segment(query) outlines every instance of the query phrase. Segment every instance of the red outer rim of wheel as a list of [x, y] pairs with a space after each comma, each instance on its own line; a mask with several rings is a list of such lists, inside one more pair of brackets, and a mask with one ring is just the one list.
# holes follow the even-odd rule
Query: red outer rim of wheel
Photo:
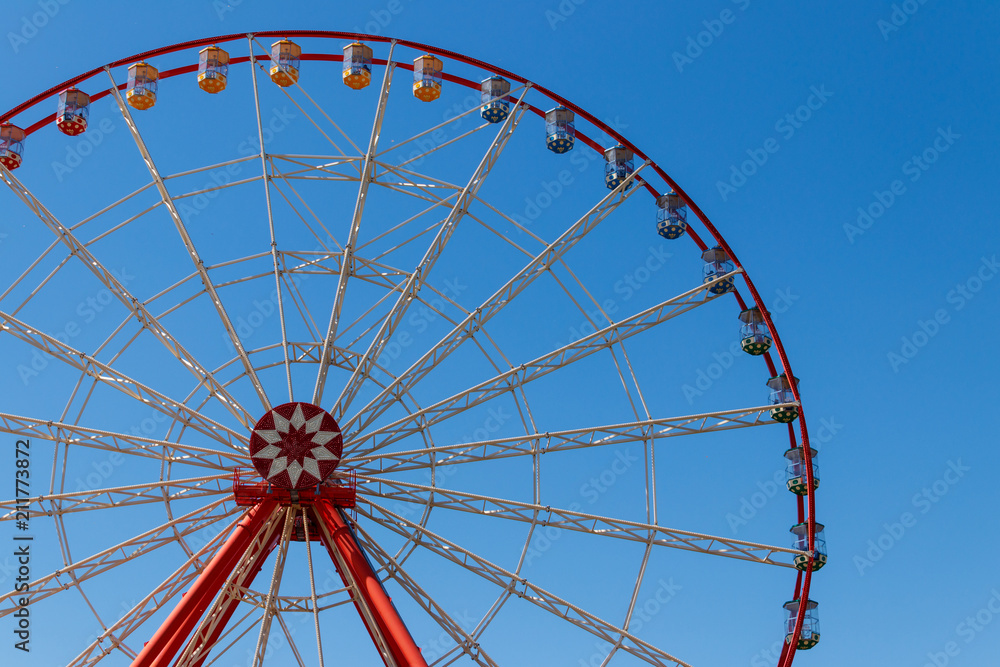
[[[673, 179], [641, 150], [608, 125], [577, 105], [548, 89], [512, 72], [455, 52], [413, 41], [360, 33], [331, 31], [303, 30], [272, 31], [237, 33], [193, 40], [165, 46], [117, 60], [67, 80], [38, 94], [0, 116], [0, 123], [6, 122], [66, 89], [87, 80], [107, 69], [123, 66], [173, 52], [257, 37], [295, 37], [359, 41], [396, 44], [474, 66], [522, 84], [530, 83], [533, 88], [557, 103], [570, 109], [645, 161], [663, 181], [677, 193], [694, 213], [717, 244], [727, 252], [742, 275], [754, 303], [760, 310], [771, 334], [783, 372], [790, 378], [794, 375], [784, 347], [767, 308], [753, 282], [736, 255], [708, 217]], [[809, 551], [814, 548], [815, 530], [815, 507], [810, 449], [805, 417], [797, 384], [792, 382], [791, 389], [794, 398], [799, 404], [799, 431], [801, 442], [796, 444], [794, 422], [787, 426], [792, 447], [802, 446], [807, 475], [807, 497], [797, 496], [798, 522], [808, 524]], [[797, 576], [793, 599], [808, 598], [811, 581], [811, 569]], [[796, 641], [783, 648], [777, 667], [790, 667], [796, 651]], [[342, 54], [304, 54], [302, 60], [342, 61]], [[196, 71], [197, 63], [160, 73], [160, 79]], [[30, 134], [55, 120], [55, 112], [27, 127], [25, 131]], [[479, 83], [444, 73], [444, 80], [478, 89]], [[603, 155], [604, 148], [578, 130], [577, 138]], [[708, 247], [689, 225], [687, 232], [702, 252]], [[764, 354], [765, 361], [772, 376], [778, 375], [769, 352]], [[794, 637], [799, 635], [804, 618], [803, 605], [796, 622]], [[746, 309], [746, 302], [735, 288], [733, 293], [741, 309]], [[91, 95], [92, 102], [110, 93], [110, 89]], [[249, 61], [249, 57], [231, 58], [230, 65]], [[646, 182], [646, 189], [656, 198], [660, 193]], [[397, 67], [412, 69], [412, 63], [398, 62]], [[544, 116], [543, 110], [527, 105], [536, 114]], [[386, 64], [385, 59], [373, 59], [373, 65]], [[270, 59], [268, 55], [254, 56], [260, 60]]]

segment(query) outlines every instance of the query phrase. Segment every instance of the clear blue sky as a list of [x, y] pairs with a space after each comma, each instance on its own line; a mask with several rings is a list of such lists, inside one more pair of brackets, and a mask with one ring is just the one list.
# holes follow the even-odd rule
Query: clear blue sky
[[[824, 640], [815, 650], [799, 653], [796, 664], [822, 666], [853, 662], [922, 665], [950, 650], [949, 665], [991, 665], [1000, 650], [1000, 617], [987, 609], [1000, 587], [990, 556], [1000, 548], [993, 514], [1000, 500], [994, 476], [1000, 462], [995, 424], [1000, 364], [993, 338], [1000, 320], [1000, 241], [996, 207], [1000, 52], [1000, 7], [984, 0], [837, 3], [825, 5], [739, 1], [606, 3], [590, 0], [419, 3], [412, 0], [369, 3], [178, 2], [134, 3], [8, 0], [0, 11], [0, 109], [5, 110], [77, 73], [159, 46], [212, 35], [287, 28], [374, 32], [418, 41], [473, 56], [534, 80], [610, 122], [666, 169], [710, 217], [738, 254], [771, 308], [798, 378], [813, 437], [820, 440], [822, 475], [816, 518], [826, 525], [831, 562], [814, 577], [812, 598], [819, 601]], [[690, 602], [691, 617], [663, 618], [651, 634], [694, 636], [704, 645], [730, 642], [726, 661], [754, 667], [780, 634], [780, 604], [793, 586], [790, 572], [773, 588], [774, 610], [742, 623], [728, 615], [721, 629], [710, 612], [759, 593], [756, 581], [727, 578], [726, 590], [703, 584], [712, 569], [699, 567], [696, 575], [679, 567], [664, 574], [685, 586], [677, 597], [716, 596]], [[741, 476], [729, 469], [702, 519], [714, 530], [727, 531], [725, 517], [781, 467], [780, 449], [770, 448], [760, 468]], [[680, 414], [714, 407], [710, 391], [685, 402], [682, 389], [713, 361], [709, 347], [701, 356], [663, 369], [665, 391]], [[19, 663], [5, 622], [0, 655], [16, 664], [51, 666], [43, 652]], [[4, 364], [3, 403], [13, 403], [20, 387], [14, 364]], [[784, 544], [785, 536], [754, 533], [751, 526], [735, 536]], [[586, 598], [598, 583], [578, 582], [565, 596]], [[26, 160], [50, 161], [28, 142]], [[589, 656], [589, 647], [565, 660], [570, 665]], [[5, 191], [3, 208], [24, 207]], [[0, 220], [0, 233], [14, 235], [11, 223]], [[794, 518], [790, 499], [779, 517]], [[107, 177], [132, 182], [108, 166]], [[697, 338], [697, 322], [681, 335]]]

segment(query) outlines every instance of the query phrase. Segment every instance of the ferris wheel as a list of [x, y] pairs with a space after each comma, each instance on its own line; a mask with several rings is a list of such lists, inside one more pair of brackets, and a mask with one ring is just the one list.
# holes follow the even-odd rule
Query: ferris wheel
[[[538, 83], [467, 56], [410, 41], [340, 32], [270, 32], [212, 37], [149, 51], [76, 76], [0, 115], [0, 175], [17, 233], [4, 238], [6, 271], [0, 301], [0, 342], [15, 388], [0, 407], [0, 431], [17, 442], [21, 486], [3, 502], [2, 524], [33, 550], [29, 581], [0, 595], [0, 615], [30, 637], [30, 622], [60, 627], [54, 658], [73, 665], [385, 664], [389, 666], [520, 663], [689, 665], [717, 657], [734, 624], [762, 631], [746, 651], [777, 644], [766, 656], [783, 667], [820, 640], [817, 602], [810, 597], [812, 575], [828, 558], [813, 501], [820, 479], [797, 384], [766, 303], [725, 239], [670, 175], [614, 128]], [[737, 535], [726, 520], [743, 487], [780, 464], [778, 476]], [[696, 406], [677, 388], [683, 375], [724, 356], [709, 372], [713, 386]]]

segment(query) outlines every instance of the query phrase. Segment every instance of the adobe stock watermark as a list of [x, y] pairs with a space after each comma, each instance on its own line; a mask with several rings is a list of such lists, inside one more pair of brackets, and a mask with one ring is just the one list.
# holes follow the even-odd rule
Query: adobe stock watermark
[[[65, 157], [60, 161], [52, 161], [50, 164], [57, 181], [61, 183], [67, 176], [75, 171], [103, 143], [107, 136], [115, 131], [117, 125], [107, 116], [98, 121], [89, 125], [86, 132], [74, 139], [66, 146]], [[113, 105], [112, 110], [114, 114], [118, 114], [118, 107]]]
[[20, 28], [17, 32], [9, 31], [6, 36], [15, 55], [25, 45], [38, 34], [40, 30], [44, 29], [55, 16], [59, 14], [63, 6], [67, 5], [72, 0], [39, 0], [37, 4], [38, 10], [29, 15], [22, 16]]
[[[660, 578], [657, 582], [658, 588], [642, 601], [637, 601], [627, 631], [633, 634], [637, 634], [662, 611], [664, 607], [672, 601], [683, 588], [671, 577], [667, 579]], [[594, 652], [586, 659], [580, 658], [577, 664], [581, 667], [600, 667], [605, 664], [607, 659], [611, 652], [607, 643], [598, 641], [594, 643]]]
[[[993, 587], [990, 592], [990, 596], [980, 609], [968, 616], [955, 627], [954, 634], [967, 645], [973, 642], [979, 634], [985, 630], [1000, 613], [1000, 591]], [[927, 659], [921, 667], [946, 667], [950, 664], [952, 659], [960, 654], [962, 648], [956, 640], [948, 640], [939, 651], [930, 651], [926, 653]]]
[[[693, 405], [695, 398], [703, 396], [734, 364], [737, 358], [746, 354], [742, 349], [740, 339], [735, 336], [728, 348], [720, 352], [712, 353], [714, 361], [696, 371], [693, 383], [686, 383], [681, 386], [681, 390], [689, 405]], [[768, 311], [773, 314], [782, 314], [788, 311], [801, 296], [792, 292], [791, 286], [784, 289], [778, 289]]]
[[[866, 206], [857, 208], [858, 216], [854, 224], [845, 222], [843, 228], [849, 242], [853, 244], [856, 237], [863, 235], [869, 229], [892, 207], [899, 197], [907, 193], [907, 184], [901, 179], [896, 179], [890, 183], [886, 191], [873, 191], [873, 200]], [[937, 135], [928, 147], [919, 154], [914, 155], [902, 165], [901, 170], [911, 183], [916, 183], [927, 170], [939, 159], [941, 155], [949, 150], [962, 135], [956, 134], [950, 125], [947, 129], [938, 127]]]
[[556, 30], [560, 23], [565, 22], [576, 11], [577, 7], [585, 3], [587, 0], [560, 0], [555, 10], [549, 9], [545, 11], [544, 15], [551, 29]]
[[[63, 344], [72, 346], [71, 341], [82, 333], [90, 323], [94, 322], [103, 311], [110, 305], [119, 301], [108, 288], [103, 288], [79, 302], [74, 309], [77, 317], [66, 322], [59, 331], [49, 334]], [[29, 363], [17, 364], [16, 370], [24, 386], [28, 385], [32, 379], [38, 377], [48, 366], [50, 362], [49, 357], [38, 349], [34, 349]], [[127, 286], [136, 276], [130, 273], [124, 266], [120, 271], [111, 270], [111, 272], [122, 286]]]
[[[611, 458], [611, 462], [599, 473], [591, 477], [580, 486], [578, 493], [580, 498], [586, 501], [588, 505], [593, 505], [633, 468], [641, 459], [626, 447], [617, 450]], [[550, 550], [557, 541], [565, 534], [565, 530], [549, 525], [534, 531], [525, 558], [525, 567], [529, 566], [538, 558]], [[575, 501], [570, 503], [567, 509], [572, 512], [579, 512], [584, 506], [579, 502]]]
[[[191, 221], [208, 208], [212, 201], [220, 195], [222, 188], [238, 179], [246, 167], [247, 162], [238, 162], [211, 171], [197, 195], [175, 197], [175, 203], [179, 214], [185, 222]], [[289, 126], [295, 116], [286, 106], [279, 109], [275, 107], [266, 121], [262, 120], [262, 130], [260, 135], [254, 133], [250, 134], [236, 146], [236, 152], [241, 157], [248, 157], [258, 155], [261, 149], [260, 144], [261, 136], [265, 146]]]
[[[588, 170], [594, 162], [599, 161], [603, 167], [604, 161], [603, 155], [594, 150], [572, 150], [569, 154], [569, 163], [574, 166], [576, 170], [561, 169], [552, 181], [541, 180], [539, 184], [539, 190], [535, 195], [525, 197], [523, 210], [510, 216], [515, 222], [525, 228], [529, 227], [539, 219], [544, 211], [551, 207], [556, 200], [560, 198], [568, 186], [574, 183], [578, 175]], [[613, 120], [607, 122], [617, 133], [629, 127], [616, 116]]]
[[[704, 54], [705, 50], [711, 47], [724, 32], [727, 26], [733, 24], [739, 15], [731, 9], [727, 8], [721, 11], [717, 19], [702, 20], [702, 25], [706, 28], [692, 36], [688, 36], [684, 53], [673, 51], [672, 58], [679, 73], [683, 73], [684, 67], [691, 64]], [[744, 11], [751, 5], [751, 0], [730, 0], [733, 4], [737, 5], [740, 11]]]
[[[944, 308], [938, 308], [928, 320], [918, 319], [916, 328], [910, 335], [901, 337], [900, 348], [887, 352], [887, 360], [894, 373], [899, 373], [901, 367], [909, 363], [940, 331], [942, 327], [951, 321], [951, 314]], [[945, 297], [946, 302], [952, 305], [955, 312], [961, 311], [983, 288], [986, 283], [993, 279], [1000, 270], [1000, 265], [995, 254], [991, 258], [983, 257], [977, 270], [963, 282], [957, 283], [954, 288], [948, 291]]]
[[[717, 181], [716, 186], [720, 196], [724, 202], [741, 188], [769, 161], [770, 157], [780, 150], [781, 144], [777, 137], [770, 137], [763, 141], [761, 147], [745, 150], [749, 158], [738, 165], [732, 164], [729, 178], [725, 181]], [[784, 141], [788, 141], [827, 103], [834, 93], [826, 89], [825, 84], [811, 86], [809, 95], [804, 103], [791, 112], [785, 114], [776, 121], [774, 128]]]
[[627, 302], [651, 280], [653, 275], [665, 266], [667, 261], [674, 255], [664, 250], [665, 245], [661, 243], [659, 246], [649, 246], [646, 258], [633, 269], [625, 274], [613, 284], [614, 293], [621, 295], [620, 299], [605, 299], [601, 304], [601, 309], [586, 310], [586, 317], [578, 324], [569, 328], [568, 332], [569, 336], [564, 342], [556, 341], [553, 345], [553, 349], [557, 349], [581, 339], [596, 332], [598, 328], [593, 322], [599, 322], [606, 316], [612, 316], [618, 313], [620, 309], [620, 304]]
[[887, 20], [881, 18], [875, 23], [883, 37], [884, 41], [888, 42], [891, 34], [897, 32], [908, 23], [909, 19], [917, 13], [922, 6], [926, 4], [929, 0], [904, 0], [901, 3], [892, 5], [892, 10]]
[[[784, 465], [774, 471], [771, 478], [755, 482], [756, 490], [739, 498], [739, 508], [734, 512], [729, 512], [724, 516], [733, 535], [737, 535], [741, 529], [749, 524], [759, 513], [778, 493], [779, 489], [786, 489], [786, 471]], [[813, 429], [810, 435], [810, 446], [819, 451], [820, 446], [829, 443], [845, 426], [837, 422], [835, 417], [831, 417], [819, 419], [819, 427]]]
[[912, 496], [911, 503], [914, 508], [919, 511], [919, 515], [909, 511], [901, 513], [897, 521], [890, 523], [883, 523], [883, 531], [877, 538], [868, 540], [866, 550], [863, 555], [858, 554], [853, 557], [853, 563], [861, 577], [876, 563], [883, 559], [885, 555], [899, 543], [908, 531], [918, 524], [920, 515], [926, 515], [972, 468], [962, 464], [961, 459], [949, 460], [942, 476]]
[[[447, 654], [455, 646], [455, 638], [449, 633], [443, 629], [438, 636], [420, 645], [422, 655], [426, 663], [430, 664]], [[478, 624], [476, 620], [468, 610], [463, 610], [458, 619], [453, 619], [466, 634], [470, 636]]]

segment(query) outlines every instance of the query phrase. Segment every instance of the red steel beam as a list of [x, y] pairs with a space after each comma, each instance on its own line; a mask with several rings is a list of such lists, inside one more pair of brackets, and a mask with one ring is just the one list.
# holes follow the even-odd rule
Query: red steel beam
[[341, 577], [349, 589], [354, 582], [359, 599], [355, 596], [355, 604], [376, 646], [385, 643], [392, 661], [382, 657], [388, 667], [428, 667], [420, 651], [374, 572], [340, 510], [330, 501], [322, 500], [315, 503], [312, 509], [321, 529], [323, 541]]
[[173, 659], [233, 570], [252, 541], [261, 531], [265, 522], [274, 512], [278, 505], [277, 501], [266, 501], [249, 510], [223, 545], [210, 561], [195, 583], [186, 593], [151, 639], [147, 642], [133, 663], [131, 667], [166, 667]]
[[[220, 615], [220, 619], [213, 631], [201, 644], [203, 651], [202, 655], [193, 662], [189, 662], [189, 667], [201, 667], [223, 634], [228, 623], [242, 600], [242, 598], [229, 598], [223, 602], [224, 608]], [[242, 585], [248, 589], [259, 573], [270, 554], [280, 541], [282, 532], [280, 528], [275, 530], [267, 544], [260, 550], [248, 565], [249, 573]], [[197, 641], [197, 634], [191, 638], [188, 644]], [[183, 655], [184, 651], [179, 654]]]

